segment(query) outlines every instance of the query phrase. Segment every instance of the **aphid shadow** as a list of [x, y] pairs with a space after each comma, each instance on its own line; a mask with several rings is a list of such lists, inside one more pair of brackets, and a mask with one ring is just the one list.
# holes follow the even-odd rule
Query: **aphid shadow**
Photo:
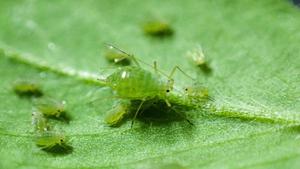
[[174, 31], [172, 30], [168, 30], [166, 31], [161, 31], [154, 33], [145, 33], [147, 36], [155, 39], [163, 39], [172, 38], [174, 34]]
[[23, 90], [23, 92], [19, 91], [14, 91], [16, 95], [17, 94], [19, 97], [20, 98], [25, 99], [38, 98], [43, 96], [43, 92], [38, 90], [36, 91], [28, 91], [24, 92]]
[[206, 75], [211, 75], [212, 73], [212, 69], [209, 64], [206, 63], [198, 66], [202, 72]]
[[53, 116], [47, 116], [47, 118], [54, 120], [55, 120], [69, 124], [69, 123], [72, 119], [72, 118], [65, 110], [64, 113], [63, 111], [59, 117]]
[[45, 148], [42, 148], [40, 149], [50, 154], [55, 155], [67, 155], [72, 153], [73, 151], [73, 147], [69, 145], [65, 144], [59, 145], [57, 144], [52, 147], [48, 148], [49, 147]]
[[[146, 124], [148, 124], [160, 126], [165, 125], [169, 125], [174, 122], [183, 122], [192, 125], [192, 124], [185, 113], [186, 112], [191, 109], [189, 107], [182, 105], [174, 104], [174, 102], [170, 108], [166, 103], [165, 100], [148, 100], [150, 101], [146, 101], [145, 106], [141, 108], [137, 116], [137, 120], [138, 120]], [[141, 102], [137, 100], [132, 102], [133, 105], [137, 105]], [[136, 110], [131, 110], [131, 114], [135, 113]], [[133, 106], [136, 107], [138, 106]]]

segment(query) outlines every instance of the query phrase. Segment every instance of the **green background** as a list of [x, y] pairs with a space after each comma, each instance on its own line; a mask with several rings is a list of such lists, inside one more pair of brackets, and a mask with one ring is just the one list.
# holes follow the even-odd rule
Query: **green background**
[[[173, 167], [168, 164], [191, 168], [300, 168], [300, 140], [298, 124], [300, 123], [300, 45], [300, 13], [298, 8], [283, 0], [246, 1], [228, 0], [200, 1], [196, 0], [178, 1], [139, 1], [135, 0], [117, 1], [68, 0], [47, 1], [25, 0], [23, 1], [0, 1], [0, 47], [3, 51], [0, 55], [0, 99], [0, 168], [149, 168]], [[107, 127], [102, 119], [110, 108], [110, 100], [91, 105], [87, 103], [95, 98], [108, 95], [108, 91], [95, 82], [95, 74], [102, 75], [107, 73], [100, 68], [108, 66], [103, 56], [104, 50], [104, 42], [112, 43], [148, 63], [157, 62], [161, 70], [169, 72], [176, 64], [207, 86], [214, 100], [212, 104], [217, 109], [203, 115], [203, 110], [196, 110], [189, 112], [196, 126], [192, 127], [182, 121], [157, 125], [151, 125], [139, 122], [131, 130], [130, 121], [118, 128]], [[63, 130], [72, 140], [73, 153], [65, 155], [53, 155], [40, 150], [34, 145], [31, 121], [32, 101], [17, 97], [11, 90], [11, 85], [16, 79], [32, 79], [40, 83], [44, 92], [51, 97], [67, 101], [68, 112], [72, 118], [68, 125], [62, 122], [50, 121], [59, 129]], [[172, 38], [157, 39], [145, 36], [140, 28], [143, 22], [152, 18], [161, 18], [170, 22], [175, 32]], [[213, 70], [211, 75], [207, 76], [189, 63], [185, 56], [186, 52], [195, 48], [197, 44], [201, 44]], [[177, 86], [181, 87], [191, 82], [178, 73], [175, 80]]]

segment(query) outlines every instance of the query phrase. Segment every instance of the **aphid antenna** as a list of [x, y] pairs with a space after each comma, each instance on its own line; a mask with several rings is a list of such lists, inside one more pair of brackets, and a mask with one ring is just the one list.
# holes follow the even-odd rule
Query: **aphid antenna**
[[139, 68], [140, 66], [140, 65], [137, 60], [134, 56], [133, 54], [130, 54], [115, 46], [109, 43], [104, 43], [105, 45], [112, 49], [114, 49], [130, 57], [135, 63]]

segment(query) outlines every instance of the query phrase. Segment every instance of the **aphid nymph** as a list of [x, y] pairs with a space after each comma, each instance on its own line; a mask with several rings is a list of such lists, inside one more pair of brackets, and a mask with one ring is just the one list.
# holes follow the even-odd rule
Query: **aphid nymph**
[[158, 20], [151, 20], [153, 21], [146, 22], [142, 27], [145, 34], [148, 35], [155, 37], [165, 37], [173, 35], [174, 32], [170, 25], [166, 22]]
[[195, 85], [188, 86], [184, 88], [184, 91], [186, 99], [184, 99], [188, 102], [192, 102], [190, 104], [194, 104], [193, 102], [197, 102], [199, 103], [204, 102], [210, 99], [207, 88], [206, 88], [201, 85], [197, 83], [193, 84]]
[[130, 102], [126, 100], [122, 100], [124, 101], [118, 101], [114, 106], [107, 114], [106, 119], [105, 117], [105, 122], [110, 126], [117, 126], [121, 123], [124, 118], [128, 113], [129, 112], [129, 108]]
[[106, 51], [105, 56], [106, 60], [110, 62], [118, 65], [122, 65], [125, 66], [130, 65], [131, 61], [131, 58], [127, 55], [121, 52], [114, 50], [113, 50], [110, 48], [106, 49]]
[[196, 48], [192, 50], [187, 52], [186, 56], [191, 62], [197, 66], [205, 73], [211, 73], [211, 70], [212, 72], [210, 65], [209, 67], [209, 62], [205, 56], [202, 48], [199, 44]]
[[34, 111], [33, 113], [32, 111], [32, 125], [34, 125], [35, 131], [42, 132], [48, 131], [49, 127], [47, 121], [47, 120], [44, 116], [43, 114], [38, 111]]
[[50, 132], [46, 132], [41, 135], [37, 137], [36, 141], [36, 145], [42, 149], [50, 149], [56, 147], [54, 146], [64, 147], [66, 144], [66, 139], [65, 135], [61, 133]]
[[37, 109], [39, 111], [45, 115], [45, 116], [50, 117], [54, 117], [59, 118], [64, 112], [65, 114], [65, 101], [58, 101], [54, 99], [50, 98], [43, 98], [45, 99], [40, 99], [35, 101], [35, 106]]
[[42, 90], [41, 92], [40, 86], [36, 83], [28, 81], [22, 80], [23, 81], [18, 81], [13, 84], [13, 89], [16, 94], [22, 97], [39, 97], [43, 95]]

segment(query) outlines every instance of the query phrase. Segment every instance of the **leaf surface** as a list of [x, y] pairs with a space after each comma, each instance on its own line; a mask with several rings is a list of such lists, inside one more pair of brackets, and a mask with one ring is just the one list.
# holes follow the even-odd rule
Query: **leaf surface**
[[[158, 168], [175, 165], [192, 168], [300, 168], [299, 148], [300, 98], [300, 54], [299, 41], [300, 11], [285, 1], [229, 1], [225, 0], [209, 1], [143, 1], [55, 1], [55, 2], [27, 0], [28, 1], [0, 1], [0, 47], [3, 51], [0, 55], [0, 89], [1, 93], [0, 112], [0, 168], [149, 168]], [[109, 66], [103, 56], [105, 42], [111, 42], [148, 63], [157, 62], [161, 70], [169, 72], [176, 64], [207, 86], [214, 100], [211, 105], [215, 108], [206, 113], [202, 110], [195, 110], [188, 113], [195, 125], [191, 126], [182, 121], [175, 121], [171, 123], [150, 124], [138, 122], [132, 130], [129, 121], [118, 128], [107, 127], [103, 121], [106, 112], [110, 110], [112, 99], [94, 104], [89, 103], [93, 98], [104, 97], [108, 95], [105, 88], [96, 82], [101, 68]], [[22, 78], [31, 79], [40, 83], [44, 92], [49, 96], [66, 101], [68, 113], [71, 117], [69, 124], [55, 121], [50, 121], [55, 127], [64, 131], [68, 137], [72, 138], [71, 144], [73, 152], [66, 155], [53, 155], [40, 150], [35, 146], [31, 123], [32, 102], [28, 99], [20, 98], [11, 91], [12, 82]], [[140, 28], [142, 23], [152, 17], [160, 17], [169, 21], [175, 31], [172, 38], [156, 39], [145, 36]], [[193, 49], [197, 44], [201, 44], [207, 57], [211, 60], [212, 74], [208, 77], [190, 64], [184, 56], [186, 52]], [[177, 72], [175, 84], [181, 87], [191, 81]]]

